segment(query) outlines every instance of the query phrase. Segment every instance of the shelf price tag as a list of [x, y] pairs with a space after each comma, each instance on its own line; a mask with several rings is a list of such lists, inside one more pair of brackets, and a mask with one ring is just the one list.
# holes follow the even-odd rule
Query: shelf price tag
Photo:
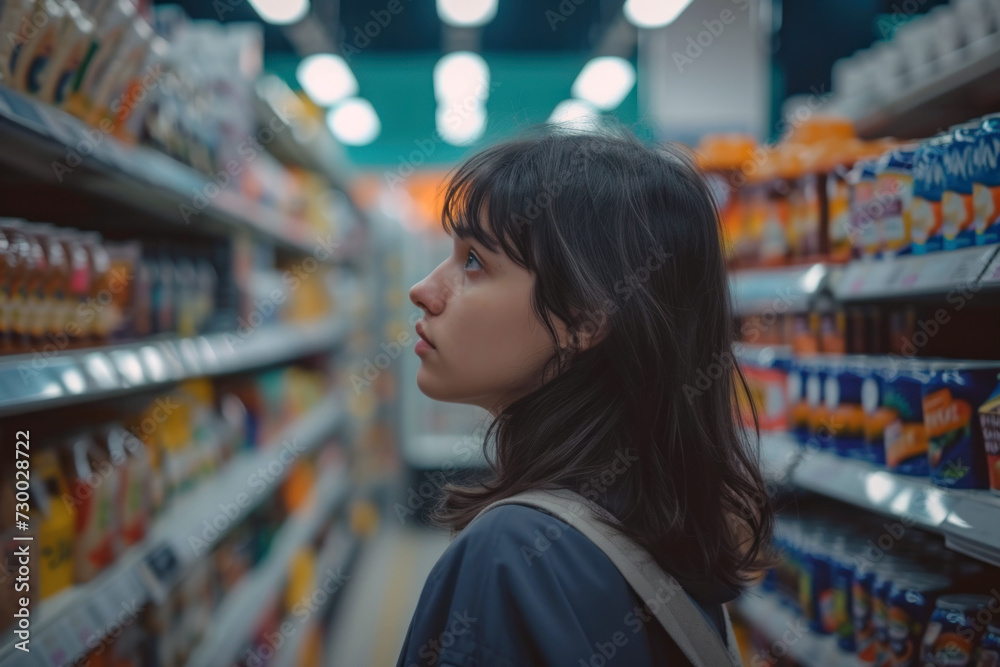
[[151, 597], [158, 602], [162, 602], [178, 577], [181, 567], [176, 553], [171, 545], [165, 544], [152, 550], [145, 558], [143, 562], [143, 578], [149, 586]]

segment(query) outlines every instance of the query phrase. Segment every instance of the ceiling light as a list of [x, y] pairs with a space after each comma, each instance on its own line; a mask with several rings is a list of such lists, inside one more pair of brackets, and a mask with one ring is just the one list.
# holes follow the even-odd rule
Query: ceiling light
[[629, 22], [641, 28], [657, 28], [665, 26], [673, 22], [686, 8], [692, 0], [627, 0], [623, 8], [624, 14]]
[[549, 123], [557, 124], [563, 129], [591, 130], [597, 128], [600, 115], [593, 105], [586, 101], [577, 99], [569, 99], [559, 103], [553, 111], [548, 120]]
[[362, 98], [348, 98], [327, 113], [327, 125], [337, 140], [346, 145], [359, 146], [370, 144], [377, 138], [381, 130], [381, 124], [379, 118], [370, 102]]
[[455, 103], [438, 105], [436, 113], [436, 123], [437, 131], [443, 140], [450, 144], [458, 146], [467, 146], [472, 144], [484, 135], [487, 121], [486, 110], [482, 104], [467, 104]]
[[498, 0], [437, 0], [437, 8], [438, 14], [442, 21], [451, 25], [465, 27], [473, 27], [485, 25], [494, 19], [497, 13]]
[[572, 95], [579, 99], [586, 100], [601, 110], [611, 110], [619, 106], [635, 85], [636, 73], [632, 64], [623, 58], [612, 56], [593, 58], [583, 68], [572, 86]]
[[446, 55], [439, 59], [435, 65], [433, 73], [435, 96], [439, 103], [451, 103], [457, 101], [476, 100], [483, 102], [488, 98], [490, 83], [490, 70], [485, 60], [478, 54], [466, 51], [458, 51]]
[[309, 97], [319, 106], [331, 106], [348, 97], [358, 94], [358, 83], [346, 61], [340, 56], [329, 54], [316, 54], [304, 58], [297, 67], [296, 74], [298, 81]]
[[295, 23], [304, 18], [308, 12], [310, 7], [309, 0], [248, 0], [261, 19], [270, 23], [281, 25]]

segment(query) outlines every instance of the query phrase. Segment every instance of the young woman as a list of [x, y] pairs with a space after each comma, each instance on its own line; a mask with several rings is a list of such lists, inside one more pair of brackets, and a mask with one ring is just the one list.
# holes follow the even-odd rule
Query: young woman
[[568, 489], [598, 504], [618, 519], [620, 531], [652, 554], [658, 565], [673, 576], [721, 638], [726, 637], [723, 603], [736, 597], [763, 563], [773, 523], [751, 436], [740, 426], [738, 396], [749, 391], [731, 352], [735, 334], [716, 207], [705, 181], [681, 151], [646, 147], [626, 131], [587, 134], [549, 131], [484, 150], [460, 166], [445, 191], [444, 227], [454, 240], [453, 253], [410, 291], [410, 300], [425, 312], [417, 324], [418, 388], [432, 399], [482, 406], [492, 414], [487, 436], [493, 474], [483, 485], [449, 488], [437, 519], [459, 533], [428, 575], [397, 665], [495, 666], [682, 665], [689, 662], [609, 558], [584, 535], [554, 515], [524, 505], [505, 505], [476, 516], [492, 502], [532, 489]]

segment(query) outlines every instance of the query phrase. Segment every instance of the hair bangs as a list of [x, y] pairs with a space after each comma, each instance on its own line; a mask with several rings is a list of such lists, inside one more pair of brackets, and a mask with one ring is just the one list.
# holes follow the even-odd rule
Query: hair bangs
[[527, 178], [518, 183], [517, 172], [523, 168], [517, 151], [507, 144], [483, 152], [460, 166], [449, 181], [445, 191], [442, 215], [442, 226], [447, 233], [453, 233], [461, 239], [472, 238], [493, 252], [500, 251], [521, 267], [533, 270], [528, 233], [518, 214], [520, 203], [534, 197], [534, 192], [524, 192], [522, 183], [527, 184]]

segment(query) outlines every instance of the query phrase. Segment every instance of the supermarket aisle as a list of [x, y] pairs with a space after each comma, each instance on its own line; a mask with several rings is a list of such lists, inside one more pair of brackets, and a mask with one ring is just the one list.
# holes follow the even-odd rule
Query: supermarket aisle
[[393, 521], [365, 546], [357, 562], [335, 618], [328, 641], [330, 649], [325, 663], [331, 667], [359, 665], [383, 666], [395, 664], [411, 617], [427, 574], [449, 543], [448, 534], [413, 525], [400, 525]]

